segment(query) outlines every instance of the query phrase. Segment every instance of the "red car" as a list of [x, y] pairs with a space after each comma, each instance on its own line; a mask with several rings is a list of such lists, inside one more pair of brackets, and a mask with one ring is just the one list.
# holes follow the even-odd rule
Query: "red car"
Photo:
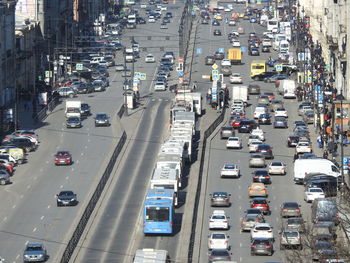
[[265, 215], [271, 215], [270, 207], [269, 206], [269, 202], [266, 198], [256, 197], [255, 199], [254, 197], [252, 201], [251, 199], [251, 208], [256, 208], [260, 210]]
[[232, 122], [232, 126], [236, 129], [238, 129], [240, 126], [241, 121], [245, 120], [243, 118], [239, 118], [237, 119]]
[[54, 158], [55, 165], [71, 165], [72, 163], [72, 158], [71, 154], [67, 151], [58, 151], [55, 156], [55, 160]]

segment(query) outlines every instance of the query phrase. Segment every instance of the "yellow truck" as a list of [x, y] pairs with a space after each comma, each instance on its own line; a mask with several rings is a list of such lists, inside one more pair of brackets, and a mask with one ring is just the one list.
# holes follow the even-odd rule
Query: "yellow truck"
[[231, 64], [241, 64], [242, 60], [242, 52], [240, 48], [232, 48], [228, 49], [227, 53], [227, 57], [231, 62]]

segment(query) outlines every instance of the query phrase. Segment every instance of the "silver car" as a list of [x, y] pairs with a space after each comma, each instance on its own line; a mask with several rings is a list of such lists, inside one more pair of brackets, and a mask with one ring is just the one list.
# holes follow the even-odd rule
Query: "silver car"
[[224, 206], [229, 207], [230, 205], [230, 197], [231, 195], [226, 192], [212, 192], [214, 193], [210, 194], [211, 200], [211, 206], [223, 207]]
[[302, 248], [301, 237], [299, 231], [296, 229], [285, 229], [280, 232], [280, 250], [282, 250], [288, 248], [298, 248], [300, 251]]
[[26, 262], [43, 262], [47, 260], [48, 256], [47, 257], [47, 252], [42, 243], [27, 243], [26, 247], [23, 253], [23, 261]]
[[264, 167], [266, 166], [265, 159], [264, 155], [259, 153], [254, 153], [252, 154], [251, 155], [249, 161], [249, 167]]

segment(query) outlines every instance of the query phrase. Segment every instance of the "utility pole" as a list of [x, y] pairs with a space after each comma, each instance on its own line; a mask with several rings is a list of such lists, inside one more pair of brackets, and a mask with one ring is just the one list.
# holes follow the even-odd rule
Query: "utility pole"
[[127, 92], [128, 86], [126, 72], [126, 47], [124, 47], [124, 53], [123, 51], [124, 55], [124, 83], [123, 88], [124, 94], [123, 92], [124, 96], [124, 111], [126, 116], [128, 116], [128, 112], [127, 97]]

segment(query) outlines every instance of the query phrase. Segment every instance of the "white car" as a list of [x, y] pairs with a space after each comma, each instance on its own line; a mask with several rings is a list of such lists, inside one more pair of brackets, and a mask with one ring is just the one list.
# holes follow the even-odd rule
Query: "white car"
[[267, 113], [267, 109], [264, 107], [256, 107], [254, 113], [254, 119], [258, 119], [259, 118], [261, 114], [263, 114]]
[[263, 144], [263, 142], [259, 140], [257, 140], [252, 142], [251, 142], [248, 148], [249, 148], [249, 152], [252, 153], [252, 152], [256, 152], [259, 145], [262, 144]]
[[311, 202], [315, 200], [317, 198], [325, 198], [325, 195], [322, 188], [314, 187], [309, 187], [304, 193], [304, 200], [307, 202]]
[[286, 165], [284, 163], [277, 161], [273, 162], [272, 162], [269, 164], [268, 171], [270, 175], [285, 175], [286, 173]]
[[227, 140], [226, 144], [226, 148], [229, 149], [229, 148], [240, 149], [242, 148], [242, 140], [238, 137], [229, 137]]
[[286, 109], [284, 108], [277, 108], [274, 112], [275, 117], [283, 117], [288, 118], [288, 114]]
[[248, 147], [252, 142], [258, 141], [261, 141], [258, 136], [253, 135], [249, 135], [247, 143]]
[[235, 26], [236, 25], [236, 21], [232, 19], [232, 20], [229, 21], [228, 25], [231, 26]]
[[225, 214], [225, 211], [223, 210], [214, 210], [209, 220], [209, 229], [226, 229], [226, 231], [229, 227], [229, 224], [228, 219]]
[[154, 16], [149, 16], [148, 21], [150, 23], [155, 23], [156, 21]]
[[238, 40], [233, 40], [232, 42], [232, 46], [235, 47], [241, 47], [240, 41]]
[[251, 230], [251, 239], [261, 238], [265, 238], [273, 240], [274, 238], [273, 232], [272, 228], [269, 223], [256, 223], [254, 227]]
[[148, 54], [145, 58], [145, 62], [148, 63], [154, 63], [155, 62], [155, 58], [152, 54]]
[[267, 39], [263, 39], [262, 44], [262, 46], [265, 46], [272, 47], [272, 44], [270, 39], [269, 38]]
[[221, 172], [220, 174], [222, 178], [226, 177], [230, 177], [239, 178], [240, 174], [240, 170], [238, 166], [238, 165], [229, 164], [225, 164], [221, 170]]
[[264, 133], [262, 129], [256, 128], [257, 129], [253, 129], [251, 132], [251, 136], [252, 135], [258, 136], [261, 141], [264, 141], [265, 140]]
[[221, 66], [231, 66], [231, 61], [228, 59], [223, 59], [221, 62]]
[[297, 154], [304, 153], [310, 153], [312, 152], [312, 148], [311, 147], [310, 142], [306, 141], [299, 141], [295, 149]]
[[232, 104], [232, 108], [236, 106], [240, 106], [240, 107], [244, 108], [245, 105], [243, 100], [241, 100], [235, 99], [237, 100], [233, 100]]
[[224, 6], [218, 5], [218, 9], [220, 10], [224, 10]]
[[230, 12], [231, 11], [230, 8], [226, 7], [225, 9], [224, 7], [224, 12]]
[[156, 82], [154, 86], [154, 90], [157, 91], [164, 91], [166, 90], [166, 86], [164, 82], [160, 81], [158, 82]]
[[263, 33], [263, 35], [271, 39], [275, 37], [274, 36], [273, 32], [269, 31], [267, 31]]
[[208, 236], [208, 247], [210, 250], [215, 249], [229, 249], [229, 241], [228, 243], [229, 237], [225, 233], [221, 233], [215, 232], [217, 233], [212, 233], [212, 234]]
[[230, 83], [233, 84], [242, 84], [243, 82], [243, 80], [240, 74], [241, 73], [232, 73], [230, 77]]

